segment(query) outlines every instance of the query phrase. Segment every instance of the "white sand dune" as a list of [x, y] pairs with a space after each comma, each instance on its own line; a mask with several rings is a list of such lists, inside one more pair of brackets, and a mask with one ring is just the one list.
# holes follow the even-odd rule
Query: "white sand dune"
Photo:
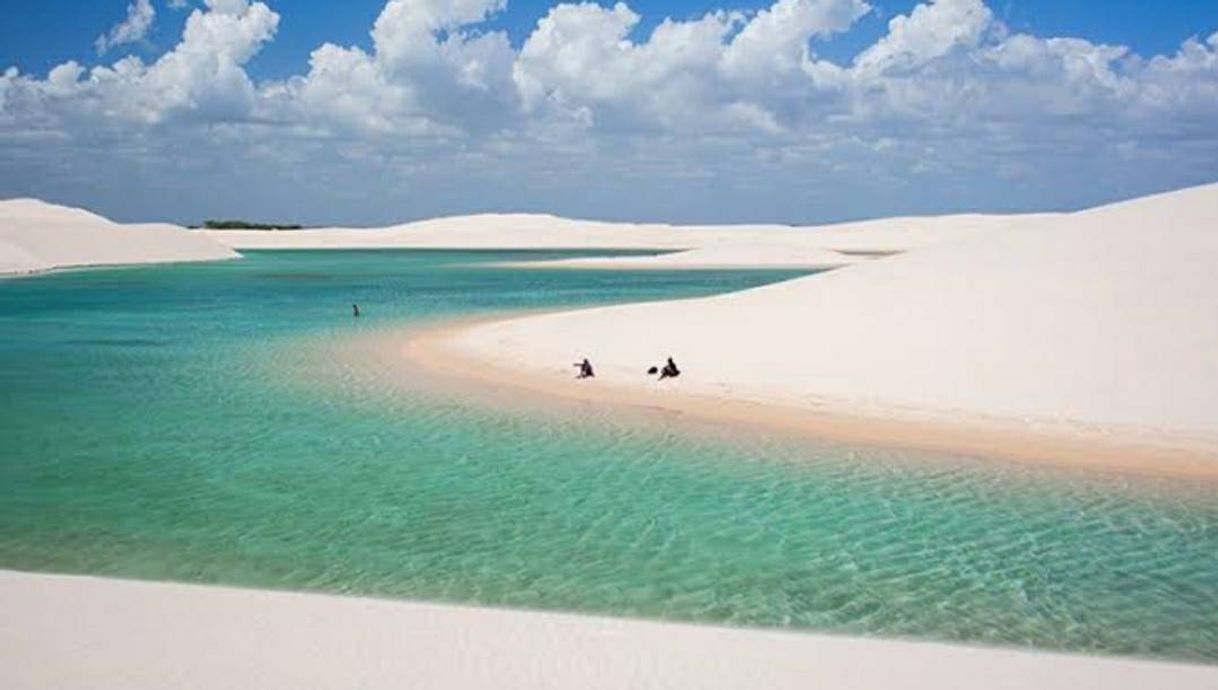
[[0, 274], [30, 273], [69, 267], [214, 260], [238, 258], [237, 252], [203, 234], [167, 224], [118, 224], [84, 210], [58, 206], [31, 199], [0, 200]]
[[824, 248], [813, 243], [788, 240], [772, 240], [767, 242], [724, 242], [682, 251], [646, 256], [587, 257], [545, 261], [513, 262], [509, 265], [524, 267], [633, 270], [722, 269], [761, 269], [765, 268], [828, 269], [850, 265], [868, 259]]
[[797, 227], [774, 225], [677, 226], [658, 224], [636, 224], [575, 220], [535, 214], [484, 214], [438, 219], [376, 229], [333, 228], [283, 231], [207, 231], [216, 240], [238, 249], [303, 248], [435, 248], [462, 249], [602, 249], [677, 250], [660, 256], [574, 259], [535, 263], [546, 267], [649, 269], [780, 267], [820, 269], [857, 263], [860, 255], [899, 253], [914, 247], [940, 243], [1025, 225], [1047, 216], [1041, 215], [962, 215], [937, 217], [884, 219], [815, 227]]
[[[589, 356], [600, 372], [594, 386], [630, 387], [648, 400], [662, 402], [670, 391], [788, 406], [934, 411], [952, 416], [981, 415], [1031, 424], [1076, 424], [1153, 433], [1218, 435], [1218, 184], [1140, 199], [1022, 225], [1016, 231], [984, 233], [793, 281], [711, 298], [602, 308], [521, 318], [464, 329], [447, 344], [465, 355], [540, 379], [558, 381], [571, 377], [570, 362]], [[686, 373], [661, 387], [641, 372], [670, 354]]]
[[[618, 224], [595, 221], [573, 220], [538, 214], [480, 214], [427, 220], [381, 228], [329, 228], [271, 231], [241, 230], [211, 230], [206, 233], [233, 248], [383, 248], [506, 249], [684, 249], [732, 237], [725, 228], [676, 228], [660, 225]], [[741, 237], [788, 231], [778, 226], [741, 226]]]
[[688, 250], [653, 256], [591, 257], [532, 262], [519, 262], [515, 265], [536, 267], [638, 270], [783, 268], [822, 269], [838, 268], [871, 259], [898, 254], [917, 248], [1015, 230], [1057, 217], [1057, 214], [1026, 214], [1022, 215], [964, 215], [891, 218], [822, 226], [760, 230], [730, 231], [731, 226], [723, 226], [727, 232]]
[[1049, 690], [1163, 688], [1186, 690], [1218, 687], [1218, 667], [978, 648], [940, 644], [858, 639], [352, 598], [4, 572], [0, 573], [0, 685], [7, 689], [80, 688], [171, 690], [186, 688], [367, 688], [530, 688], [757, 688], [901, 689], [972, 690], [977, 688]]

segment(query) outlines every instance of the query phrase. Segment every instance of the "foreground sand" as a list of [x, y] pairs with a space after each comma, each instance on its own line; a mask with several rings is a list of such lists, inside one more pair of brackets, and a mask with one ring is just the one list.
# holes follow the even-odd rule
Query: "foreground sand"
[[941, 644], [872, 640], [417, 603], [8, 572], [0, 570], [0, 685], [9, 690], [56, 688], [110, 688], [162, 690], [181, 688], [701, 688], [966, 689], [1036, 688], [1040, 690], [1167, 688], [1186, 690], [1218, 687], [1218, 667], [977, 648]]
[[[901, 432], [911, 443], [970, 452], [1071, 456], [1096, 464], [1162, 464], [1170, 472], [1218, 472], [1218, 270], [1218, 184], [1053, 218], [1011, 231], [944, 243], [802, 279], [712, 298], [598, 308], [504, 320], [462, 328], [430, 340], [431, 354], [457, 371], [511, 373], [522, 386], [572, 390], [570, 363], [589, 356], [598, 370], [597, 380], [581, 383], [581, 395], [611, 399], [628, 393], [632, 402], [694, 411], [729, 407], [764, 424], [795, 410], [866, 420], [915, 423]], [[642, 372], [672, 354], [686, 371], [680, 379], [660, 385]], [[970, 429], [1000, 431], [957, 444], [943, 422]], [[1042, 442], [1060, 449], [1037, 450]]]
[[54, 205], [31, 199], [0, 200], [0, 274], [26, 274], [62, 268], [171, 262], [204, 261], [239, 258], [238, 254], [230, 248], [201, 233], [166, 224], [119, 224], [83, 210]]

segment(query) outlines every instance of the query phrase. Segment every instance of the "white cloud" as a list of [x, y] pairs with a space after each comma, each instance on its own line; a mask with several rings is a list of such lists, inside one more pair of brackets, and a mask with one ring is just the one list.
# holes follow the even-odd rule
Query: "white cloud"
[[[861, 0], [780, 0], [758, 12], [718, 11], [688, 20], [665, 19], [646, 37], [633, 36], [641, 17], [627, 5], [561, 4], [550, 9], [516, 52], [502, 32], [480, 32], [477, 25], [505, 7], [504, 0], [389, 0], [371, 28], [372, 50], [326, 44], [314, 50], [306, 73], [281, 82], [253, 84], [243, 67], [275, 33], [279, 16], [264, 3], [245, 0], [207, 0], [189, 16], [181, 43], [149, 66], [134, 57], [84, 71], [71, 66], [42, 82], [22, 75], [6, 80], [6, 102], [52, 115], [77, 108], [106, 117], [155, 122], [182, 111], [221, 122], [252, 116], [284, 124], [366, 133], [410, 132], [448, 138], [507, 131], [532, 136], [551, 126], [570, 132], [718, 132], [744, 136], [805, 137], [856, 128], [855, 134], [896, 121], [937, 125], [983, 117], [1035, 126], [1066, 116], [1090, 116], [1110, 121], [1172, 116], [1174, 108], [1208, 112], [1214, 108], [1215, 38], [1187, 41], [1176, 55], [1140, 59], [1124, 47], [1094, 44], [1083, 39], [1011, 34], [980, 0], [932, 0], [890, 20], [887, 33], [845, 65], [818, 58], [816, 43], [849, 28], [871, 8]], [[131, 17], [145, 16], [143, 0], [131, 6]]]
[[[661, 20], [646, 36], [637, 31], [642, 18], [626, 4], [558, 4], [543, 15], [518, 49], [484, 22], [505, 8], [504, 0], [389, 0], [370, 29], [370, 48], [321, 45], [297, 77], [255, 84], [245, 67], [277, 31], [279, 16], [262, 1], [207, 0], [189, 15], [180, 43], [149, 65], [135, 56], [90, 69], [70, 61], [40, 79], [11, 69], [0, 76], [0, 151], [35, 136], [71, 142], [109, 136], [160, 151], [196, 136], [271, 167], [313, 156], [364, 181], [359, 166], [380, 170], [379, 180], [409, 180], [408, 189], [439, 176], [455, 187], [498, 171], [512, 180], [468, 195], [471, 200], [529, 183], [542, 198], [583, 175], [600, 188], [618, 190], [635, 204], [657, 189], [714, 182], [716, 202], [787, 199], [803, 210], [835, 201], [837, 194], [816, 202], [812, 184], [869, 190], [893, 203], [949, 204], [966, 196], [1004, 198], [1016, 187], [1039, 204], [1218, 177], [1218, 36], [1185, 40], [1173, 54], [1143, 57], [1123, 46], [1013, 32], [980, 0], [930, 0], [888, 21], [886, 33], [845, 63], [825, 59], [817, 49], [872, 10], [864, 0], [779, 0], [757, 12], [726, 9], [691, 18]], [[1049, 182], [1053, 175], [1090, 181], [1091, 192]], [[7, 182], [0, 164], [0, 193]]]
[[433, 41], [433, 34], [441, 30], [450, 30], [479, 22], [489, 15], [503, 9], [506, 5], [505, 0], [389, 0], [373, 25], [372, 36], [377, 54], [387, 61], [392, 62], [425, 55]]
[[870, 8], [859, 0], [782, 0], [750, 17], [740, 12], [715, 12], [690, 21], [665, 20], [641, 43], [628, 38], [641, 18], [622, 2], [609, 9], [590, 4], [554, 6], [525, 43], [515, 64], [514, 77], [526, 105], [533, 110], [545, 105], [614, 128], [633, 126], [691, 129], [757, 129], [773, 131], [815, 84], [809, 41], [846, 30]]
[[379, 133], [395, 132], [453, 137], [464, 132], [501, 126], [514, 110], [517, 98], [510, 79], [514, 54], [506, 36], [502, 32], [466, 33], [461, 28], [481, 21], [504, 6], [502, 0], [459, 0], [453, 3], [434, 0], [390, 0], [372, 27], [373, 52], [325, 44], [311, 53], [309, 73], [282, 83], [264, 85], [266, 116], [278, 119], [300, 120], [313, 126]]
[[139, 42], [143, 40], [154, 23], [156, 14], [150, 0], [136, 0], [128, 6], [126, 18], [108, 32], [97, 39], [95, 43], [96, 50], [99, 55], [107, 52], [110, 48], [120, 45]]
[[780, 0], [772, 6], [757, 13], [731, 42], [722, 56], [724, 67], [728, 72], [740, 77], [764, 77], [765, 71], [790, 73], [803, 68], [810, 60], [808, 45], [811, 38], [829, 36], [849, 29], [858, 19], [871, 10], [870, 6], [862, 0]]
[[979, 0], [931, 0], [928, 4], [917, 5], [910, 14], [895, 17], [889, 23], [887, 34], [860, 54], [854, 62], [855, 69], [868, 73], [907, 72], [918, 69], [958, 48], [976, 48], [987, 32], [995, 26], [994, 14]]
[[205, 6], [216, 14], [236, 16], [244, 14], [249, 8], [251, 3], [247, 0], [203, 0]]
[[718, 12], [690, 22], [665, 21], [656, 28], [647, 42], [636, 44], [627, 39], [640, 17], [621, 2], [609, 9], [590, 4], [556, 6], [543, 18], [525, 43], [514, 66], [513, 78], [529, 110], [548, 108], [595, 119], [622, 117], [665, 122], [687, 107], [696, 109], [709, 94], [706, 90], [727, 33], [741, 18]]
[[174, 48], [149, 65], [134, 55], [86, 71], [73, 62], [55, 68], [44, 83], [21, 75], [4, 81], [0, 91], [7, 92], [7, 108], [43, 127], [97, 126], [100, 121], [158, 123], [179, 115], [195, 121], [240, 120], [248, 116], [257, 99], [257, 90], [243, 67], [275, 33], [280, 17], [261, 2], [250, 4], [242, 0], [206, 0], [206, 9], [194, 10], [187, 19], [182, 39]]

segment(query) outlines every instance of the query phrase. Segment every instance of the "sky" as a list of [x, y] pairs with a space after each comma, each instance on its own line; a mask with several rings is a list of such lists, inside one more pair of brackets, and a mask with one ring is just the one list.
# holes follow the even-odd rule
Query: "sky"
[[95, 210], [117, 219], [191, 222], [220, 217], [313, 224], [379, 224], [443, 215], [489, 211], [524, 211], [616, 220], [813, 223], [890, 215], [1075, 209], [1174, 188], [1218, 181], [1218, 0], [761, 0], [651, 0], [628, 3], [550, 3], [534, 0], [140, 0], [0, 0], [0, 197], [31, 196]]

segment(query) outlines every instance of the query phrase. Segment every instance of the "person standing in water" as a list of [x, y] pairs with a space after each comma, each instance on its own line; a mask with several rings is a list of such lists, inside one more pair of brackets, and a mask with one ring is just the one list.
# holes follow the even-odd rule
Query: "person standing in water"
[[353, 303], [352, 306], [353, 313], [353, 317], [360, 318], [361, 312], [358, 304]]

